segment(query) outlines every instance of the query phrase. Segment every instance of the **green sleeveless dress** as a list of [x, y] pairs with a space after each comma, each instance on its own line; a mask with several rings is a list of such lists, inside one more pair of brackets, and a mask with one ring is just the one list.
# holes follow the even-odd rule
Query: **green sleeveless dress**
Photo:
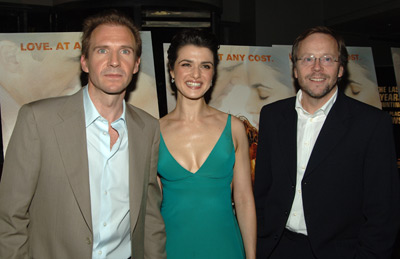
[[158, 170], [163, 186], [163, 199], [161, 212], [165, 222], [167, 239], [166, 243], [167, 259], [190, 259], [194, 258], [209, 259], [240, 259], [245, 258], [243, 244], [236, 218], [233, 211], [231, 199], [231, 185], [233, 174], [233, 168], [235, 161], [235, 153], [231, 130], [231, 115], [228, 115], [226, 126], [216, 144], [206, 160], [196, 173], [192, 173], [182, 167], [170, 154], [161, 134], [159, 153]]

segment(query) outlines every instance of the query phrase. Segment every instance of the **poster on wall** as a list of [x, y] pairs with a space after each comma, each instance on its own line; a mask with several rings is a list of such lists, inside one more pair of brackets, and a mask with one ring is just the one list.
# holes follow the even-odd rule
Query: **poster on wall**
[[[2, 131], [3, 150], [5, 154], [12, 131], [14, 127], [19, 109], [24, 104], [44, 98], [73, 94], [81, 88], [81, 80], [80, 57], [81, 51], [80, 32], [69, 32], [65, 33], [18, 33], [0, 34], [0, 100]], [[157, 95], [155, 79], [154, 64], [150, 32], [141, 32], [143, 44], [143, 51], [141, 59], [140, 71], [137, 77], [136, 87], [130, 95], [128, 102], [147, 111], [155, 117], [159, 117], [158, 108]]]
[[[391, 48], [392, 57], [394, 70], [395, 75], [396, 79], [396, 85], [399, 86], [400, 86], [400, 48]], [[398, 87], [399, 95], [400, 93], [400, 87]]]
[[379, 88], [380, 96], [382, 104], [382, 109], [390, 114], [392, 118], [393, 130], [394, 134], [396, 151], [397, 155], [397, 164], [400, 169], [400, 106], [399, 93], [398, 86], [380, 86]]
[[[258, 129], [259, 115], [261, 108], [266, 104], [295, 95], [295, 90], [292, 84], [289, 60], [284, 49], [274, 49], [271, 47], [257, 47], [241, 46], [221, 45], [218, 52], [220, 62], [218, 66], [217, 79], [215, 84], [212, 89], [211, 98], [209, 102], [210, 106], [247, 120], [252, 126]], [[171, 89], [169, 79], [168, 71], [166, 71], [167, 99], [168, 112], [173, 110], [176, 103], [174, 94]], [[166, 65], [167, 59], [167, 50], [170, 44], [164, 43], [164, 59]]]
[[345, 94], [355, 99], [368, 104], [376, 107], [382, 110], [382, 105], [380, 99], [374, 63], [372, 52], [372, 49], [369, 47], [346, 47], [349, 55], [348, 60], [349, 60], [348, 64], [349, 82], [345, 89]]
[[[291, 59], [292, 45], [272, 45], [273, 48], [277, 50], [285, 51], [285, 53], [289, 63], [290, 73], [290, 74], [286, 75], [290, 77], [292, 81], [292, 84], [295, 88], [295, 79], [293, 75], [293, 63]], [[297, 93], [297, 88], [296, 91]]]

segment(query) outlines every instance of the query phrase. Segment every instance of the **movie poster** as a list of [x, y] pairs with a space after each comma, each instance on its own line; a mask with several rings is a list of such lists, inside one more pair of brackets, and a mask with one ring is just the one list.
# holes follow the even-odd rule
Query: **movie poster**
[[[254, 127], [258, 129], [260, 111], [263, 106], [278, 100], [290, 97], [295, 95], [295, 90], [292, 83], [289, 61], [287, 54], [284, 49], [275, 49], [271, 47], [259, 47], [239, 46], [221, 45], [219, 51], [219, 62], [216, 82], [212, 89], [211, 98], [209, 104], [213, 107], [246, 120]], [[176, 103], [174, 95], [170, 87], [168, 71], [166, 73], [167, 99], [168, 111], [172, 111]], [[167, 51], [169, 44], [164, 44], [164, 52], [165, 64], [167, 61]]]
[[379, 89], [380, 97], [382, 104], [382, 109], [390, 114], [392, 118], [393, 127], [397, 157], [397, 164], [400, 169], [400, 103], [398, 86], [380, 86]]
[[376, 107], [382, 110], [382, 106], [379, 94], [374, 63], [371, 47], [346, 47], [349, 55], [348, 60], [349, 60], [348, 64], [349, 82], [345, 89], [345, 94], [355, 99], [371, 105]]
[[[72, 94], [81, 89], [81, 80], [80, 57], [81, 51], [80, 32], [70, 32], [66, 33], [18, 33], [0, 34], [0, 100], [2, 131], [3, 149], [5, 154], [12, 131], [14, 127], [19, 109], [23, 104], [45, 98]], [[129, 102], [145, 110], [154, 116], [159, 118], [158, 107], [157, 96], [151, 38], [150, 32], [141, 32], [143, 44], [143, 51], [141, 59], [140, 71], [137, 77], [136, 87], [130, 95]]]
[[[400, 86], [400, 48], [391, 48], [392, 57], [394, 70], [395, 75], [396, 79], [396, 85], [399, 86]], [[398, 87], [399, 95], [400, 93], [400, 87]]]
[[391, 114], [394, 127], [395, 139], [396, 148], [398, 160], [397, 159], [398, 168], [400, 168], [400, 97], [399, 99], [400, 93], [400, 48], [391, 48], [393, 63], [394, 70], [396, 81], [397, 86], [395, 87], [380, 87], [380, 92], [383, 109], [387, 111]]

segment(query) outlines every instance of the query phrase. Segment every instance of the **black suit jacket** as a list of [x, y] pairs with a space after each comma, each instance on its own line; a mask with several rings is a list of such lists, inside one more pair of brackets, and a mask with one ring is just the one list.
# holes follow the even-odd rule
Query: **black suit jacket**
[[[329, 113], [318, 137], [310, 157], [302, 182], [302, 195], [305, 218], [309, 240], [317, 258], [389, 258], [399, 224], [399, 184], [390, 116], [384, 112], [339, 93], [336, 101]], [[263, 107], [261, 112], [254, 188], [258, 223], [257, 258], [267, 258], [277, 244], [285, 227], [295, 194], [297, 153], [297, 114], [295, 108], [295, 96]]]

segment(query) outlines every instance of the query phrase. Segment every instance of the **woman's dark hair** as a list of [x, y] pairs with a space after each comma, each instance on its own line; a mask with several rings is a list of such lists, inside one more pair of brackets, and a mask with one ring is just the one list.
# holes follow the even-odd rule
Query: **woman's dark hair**
[[[207, 30], [201, 29], [184, 29], [175, 34], [172, 39], [168, 51], [168, 72], [173, 71], [175, 63], [177, 59], [179, 50], [183, 47], [189, 45], [195, 45], [193, 46], [208, 48], [212, 52], [214, 61], [214, 74], [212, 82], [213, 86], [214, 85], [217, 73], [217, 66], [219, 62], [219, 58], [218, 54], [219, 44], [217, 39], [215, 35]], [[171, 77], [170, 80], [172, 89], [176, 94], [176, 88], [175, 84], [171, 82]]]

